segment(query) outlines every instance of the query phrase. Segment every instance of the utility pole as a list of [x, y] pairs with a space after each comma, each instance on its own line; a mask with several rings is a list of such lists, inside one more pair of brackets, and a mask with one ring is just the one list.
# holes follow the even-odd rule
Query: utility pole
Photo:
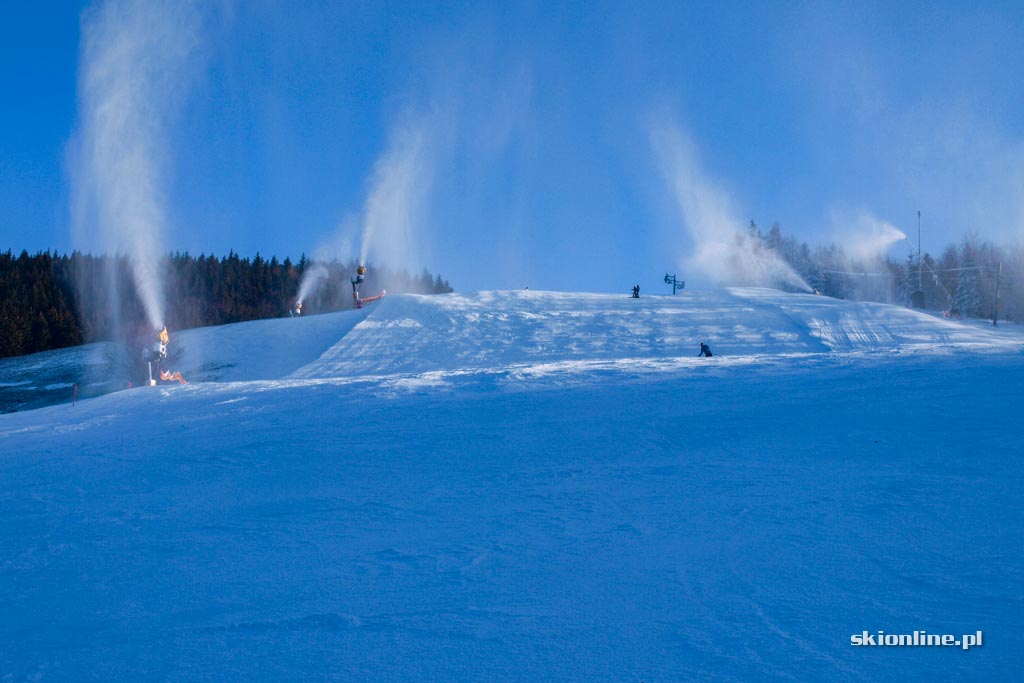
[[997, 273], [996, 277], [995, 298], [993, 310], [993, 326], [997, 326], [997, 320], [999, 299], [1001, 272], [1001, 260], [998, 265]]
[[921, 211], [917, 210], [918, 226], [918, 240], [919, 284], [918, 290], [923, 292], [922, 265], [921, 238]]

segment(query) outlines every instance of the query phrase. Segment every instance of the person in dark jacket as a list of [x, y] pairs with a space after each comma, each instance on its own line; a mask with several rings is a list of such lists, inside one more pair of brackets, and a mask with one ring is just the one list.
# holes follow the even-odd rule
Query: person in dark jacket
[[713, 356], [711, 351], [707, 344], [701, 342], [700, 346], [700, 350], [699, 357], [705, 357], [709, 358]]

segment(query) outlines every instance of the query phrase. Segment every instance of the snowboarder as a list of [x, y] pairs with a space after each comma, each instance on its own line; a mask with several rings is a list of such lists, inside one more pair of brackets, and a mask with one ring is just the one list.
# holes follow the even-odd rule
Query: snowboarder
[[700, 345], [700, 352], [698, 357], [705, 357], [709, 358], [713, 356], [712, 352], [707, 344], [702, 342]]

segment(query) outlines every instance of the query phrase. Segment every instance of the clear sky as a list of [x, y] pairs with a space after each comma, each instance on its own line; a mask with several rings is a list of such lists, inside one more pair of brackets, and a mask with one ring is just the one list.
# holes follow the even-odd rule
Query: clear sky
[[[396, 212], [412, 226], [401, 235], [405, 250], [386, 248], [400, 237], [382, 226], [377, 251], [444, 274], [458, 290], [517, 287], [625, 291], [636, 281], [653, 293], [667, 270], [686, 276], [686, 257], [694, 247], [659, 164], [653, 129], [667, 125], [690, 141], [701, 174], [729, 197], [737, 222], [780, 223], [783, 230], [812, 241], [830, 241], [866, 214], [916, 234], [916, 211], [922, 210], [926, 250], [936, 251], [968, 230], [1002, 243], [1024, 238], [1024, 3], [607, 3], [346, 3], [341, 2], [203, 2], [185, 79], [175, 82], [176, 113], [154, 131], [166, 149], [158, 188], [165, 211], [164, 249], [290, 256], [345, 242], [332, 237], [346, 220], [358, 227], [372, 214], [385, 225]], [[81, 129], [82, 12], [92, 3], [2, 3], [0, 35], [0, 250], [101, 248], [73, 226], [72, 140]], [[344, 249], [358, 257], [358, 228]]]

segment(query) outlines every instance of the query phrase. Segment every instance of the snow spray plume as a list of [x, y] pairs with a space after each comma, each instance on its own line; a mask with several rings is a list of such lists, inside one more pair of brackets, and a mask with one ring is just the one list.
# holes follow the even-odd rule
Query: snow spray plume
[[306, 301], [327, 278], [327, 270], [322, 264], [335, 260], [344, 261], [352, 257], [354, 239], [359, 238], [359, 265], [366, 265], [372, 255], [376, 264], [386, 264], [394, 269], [403, 267], [414, 270], [423, 263], [422, 245], [416, 242], [417, 224], [423, 221], [425, 200], [431, 188], [433, 159], [428, 151], [429, 134], [434, 126], [433, 117], [427, 115], [415, 117], [407, 113], [392, 131], [387, 149], [375, 164], [365, 204], [360, 216], [349, 216], [338, 228], [332, 238], [314, 251], [314, 264], [303, 273], [297, 301]]
[[130, 260], [133, 281], [151, 327], [158, 330], [165, 324], [165, 302], [161, 268], [164, 247], [162, 241], [166, 220], [162, 188], [167, 184], [168, 130], [172, 117], [180, 108], [198, 38], [200, 20], [194, 4], [187, 1], [107, 0], [83, 13], [78, 86], [80, 123], [69, 148], [73, 196], [73, 222], [76, 240], [91, 248], [123, 254]]
[[297, 299], [297, 303], [303, 303], [319, 286], [328, 277], [328, 269], [321, 263], [313, 263], [307, 267], [303, 273]]
[[415, 244], [416, 221], [422, 219], [424, 201], [429, 191], [432, 180], [427, 150], [429, 117], [413, 117], [407, 114], [393, 131], [385, 154], [376, 162], [364, 211], [359, 262], [365, 265], [371, 255], [379, 262], [395, 267], [415, 268], [423, 260], [416, 250], [419, 245]]
[[332, 239], [322, 244], [314, 251], [312, 261], [303, 272], [301, 279], [297, 298], [297, 302], [302, 303], [318, 290], [321, 284], [325, 282], [329, 275], [329, 271], [326, 264], [332, 261], [350, 259], [353, 252], [353, 234], [358, 231], [354, 219], [348, 218], [340, 225]]
[[812, 291], [806, 282], [773, 250], [755, 235], [745, 234], [738, 229], [744, 224], [739, 220], [727, 192], [705, 175], [699, 165], [693, 143], [676, 127], [669, 125], [651, 127], [650, 141], [664, 178], [679, 208], [683, 222], [694, 243], [695, 251], [691, 265], [711, 277], [720, 284], [732, 285], [782, 286], [805, 291]]
[[835, 242], [842, 246], [845, 251], [858, 261], [865, 262], [878, 258], [892, 245], [906, 239], [905, 233], [886, 221], [880, 220], [866, 212], [854, 217], [833, 212], [832, 221], [835, 227]]

